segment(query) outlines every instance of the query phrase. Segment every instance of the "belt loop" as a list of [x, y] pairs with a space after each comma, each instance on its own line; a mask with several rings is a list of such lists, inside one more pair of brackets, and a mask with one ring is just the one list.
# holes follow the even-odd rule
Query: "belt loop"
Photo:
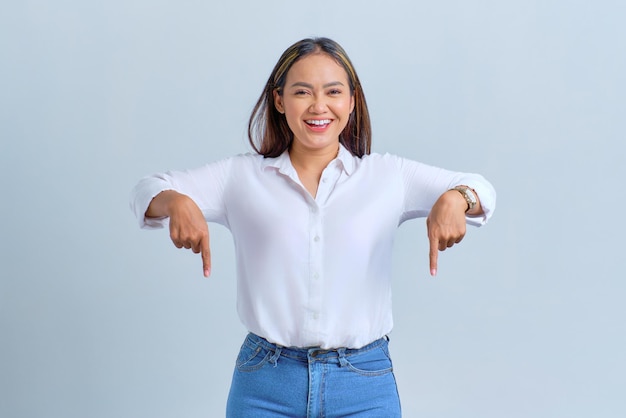
[[277, 367], [277, 361], [281, 353], [282, 347], [280, 346], [276, 346], [276, 350], [270, 359], [268, 360], [271, 365], [272, 363], [274, 367]]
[[346, 349], [344, 348], [341, 348], [337, 349], [338, 356], [338, 360], [340, 365], [340, 367], [344, 367], [348, 365], [348, 362], [346, 358], [345, 357], [345, 353]]

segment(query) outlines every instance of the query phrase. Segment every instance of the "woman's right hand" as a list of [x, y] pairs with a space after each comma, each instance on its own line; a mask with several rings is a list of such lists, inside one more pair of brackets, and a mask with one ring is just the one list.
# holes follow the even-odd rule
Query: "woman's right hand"
[[203, 266], [203, 273], [205, 277], [209, 277], [211, 270], [211, 262], [208, 225], [201, 211], [197, 205], [192, 199], [185, 195], [172, 190], [167, 190], [158, 194], [151, 202], [146, 213], [146, 217], [158, 217], [169, 216], [169, 220], [170, 238], [176, 247], [190, 249], [195, 253], [200, 253], [202, 258]]

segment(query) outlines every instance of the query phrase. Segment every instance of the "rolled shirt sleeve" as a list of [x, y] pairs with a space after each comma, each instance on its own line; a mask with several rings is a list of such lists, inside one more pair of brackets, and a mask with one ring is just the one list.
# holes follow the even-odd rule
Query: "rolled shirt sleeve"
[[155, 174], [142, 178], [131, 191], [130, 207], [136, 218], [140, 227], [146, 229], [155, 229], [164, 227], [168, 222], [168, 217], [152, 218], [147, 218], [145, 214], [153, 198], [163, 191], [174, 190], [190, 197], [199, 207], [207, 221], [220, 223], [227, 226], [227, 219], [224, 202], [224, 196], [225, 184], [228, 178], [233, 159], [243, 157], [237, 156], [205, 165], [199, 168], [181, 171], [170, 171], [163, 173]]
[[442, 194], [448, 190], [460, 185], [464, 185], [473, 189], [480, 200], [483, 213], [477, 216], [466, 216], [467, 223], [476, 226], [481, 226], [487, 223], [495, 210], [496, 196], [494, 187], [481, 174], [455, 172], [399, 157], [389, 156], [394, 158], [404, 182], [404, 210], [400, 222], [415, 218], [428, 216], [433, 205]]

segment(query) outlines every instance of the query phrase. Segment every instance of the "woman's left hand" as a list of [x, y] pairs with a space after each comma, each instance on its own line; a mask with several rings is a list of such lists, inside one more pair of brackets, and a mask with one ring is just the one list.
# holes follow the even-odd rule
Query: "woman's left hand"
[[438, 251], [443, 251], [462, 241], [466, 231], [466, 211], [468, 206], [466, 201], [462, 195], [456, 190], [449, 190], [441, 195], [432, 208], [426, 221], [430, 246], [429, 256], [430, 260], [430, 274], [434, 277], [437, 273]]

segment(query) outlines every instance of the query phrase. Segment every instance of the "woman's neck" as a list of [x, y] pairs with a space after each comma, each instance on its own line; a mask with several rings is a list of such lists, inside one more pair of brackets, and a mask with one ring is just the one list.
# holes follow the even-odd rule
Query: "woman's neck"
[[289, 150], [289, 154], [292, 164], [297, 171], [301, 170], [309, 172], [317, 172], [321, 173], [331, 161], [337, 157], [339, 152], [339, 143], [334, 144], [319, 150], [304, 149], [294, 143]]

